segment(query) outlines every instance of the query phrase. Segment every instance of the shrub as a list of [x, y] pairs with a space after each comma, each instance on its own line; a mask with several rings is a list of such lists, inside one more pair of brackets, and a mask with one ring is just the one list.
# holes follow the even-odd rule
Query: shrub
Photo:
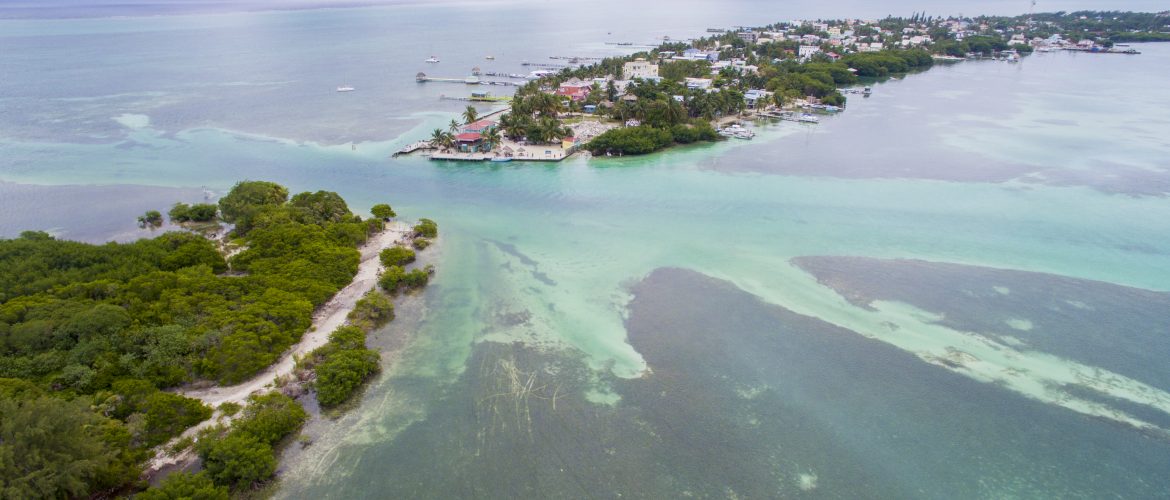
[[176, 472], [167, 476], [158, 487], [153, 487], [135, 496], [135, 500], [228, 500], [230, 496], [227, 488], [215, 485], [206, 473], [191, 474], [183, 472]]
[[200, 204], [188, 205], [184, 203], [176, 203], [168, 213], [169, 216], [173, 222], [209, 222], [216, 218], [218, 207], [213, 204]]
[[161, 213], [155, 210], [149, 210], [137, 219], [140, 226], [148, 226], [156, 227], [161, 226], [163, 222], [163, 218]]
[[394, 306], [389, 297], [376, 289], [369, 292], [357, 302], [354, 308], [347, 317], [348, 322], [364, 331], [370, 331], [386, 324], [394, 319]]
[[396, 293], [400, 285], [406, 274], [404, 269], [400, 266], [390, 266], [384, 270], [379, 279], [379, 286], [388, 293]]
[[200, 453], [205, 470], [215, 484], [238, 488], [244, 488], [271, 477], [276, 467], [276, 458], [270, 445], [247, 433], [232, 432], [222, 439], [212, 440], [206, 444], [201, 440]]
[[420, 251], [425, 249], [431, 245], [431, 241], [428, 239], [419, 237], [412, 240], [412, 245], [415, 249]]
[[342, 403], [349, 399], [353, 393], [366, 379], [370, 375], [377, 371], [379, 355], [375, 352], [364, 348], [353, 350], [342, 350], [332, 353], [316, 367], [317, 379], [316, 384], [318, 400], [323, 407], [331, 407]]
[[389, 204], [376, 204], [371, 209], [371, 214], [378, 219], [387, 220], [396, 216], [396, 214]]
[[401, 282], [404, 287], [411, 290], [425, 287], [429, 280], [429, 272], [419, 269], [415, 269], [405, 274]]
[[300, 427], [308, 417], [302, 406], [292, 399], [278, 392], [271, 392], [263, 395], [254, 395], [249, 398], [249, 404], [244, 408], [242, 416], [233, 426], [232, 434], [241, 433], [252, 436], [269, 445], [274, 444]]
[[387, 267], [394, 266], [404, 266], [415, 261], [416, 257], [415, 252], [405, 247], [395, 246], [383, 250], [380, 254], [380, 259], [383, 265]]
[[211, 409], [198, 400], [160, 391], [156, 391], [147, 398], [141, 410], [145, 415], [146, 433], [146, 446], [153, 446], [166, 441], [186, 429], [210, 417], [212, 413]]
[[424, 218], [419, 220], [419, 221], [413, 228], [415, 235], [428, 238], [435, 238], [438, 234], [438, 227], [436, 221]]

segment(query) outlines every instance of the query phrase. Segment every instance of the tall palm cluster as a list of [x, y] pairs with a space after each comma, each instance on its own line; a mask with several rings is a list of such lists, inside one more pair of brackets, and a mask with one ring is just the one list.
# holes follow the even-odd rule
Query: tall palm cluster
[[[463, 126], [457, 121], [452, 119], [448, 125], [447, 130], [439, 129], [434, 129], [429, 142], [432, 147], [448, 150], [456, 145], [456, 132]], [[493, 145], [498, 144], [501, 139], [500, 132], [494, 127], [482, 131], [481, 135], [484, 141]], [[478, 111], [469, 104], [461, 115], [467, 125], [473, 123], [479, 118]]]
[[571, 135], [572, 131], [563, 126], [556, 115], [566, 109], [562, 97], [537, 90], [531, 92], [519, 93], [512, 101], [511, 111], [500, 118], [500, 127], [507, 138], [518, 139], [523, 138], [534, 143], [544, 143], [553, 142]]

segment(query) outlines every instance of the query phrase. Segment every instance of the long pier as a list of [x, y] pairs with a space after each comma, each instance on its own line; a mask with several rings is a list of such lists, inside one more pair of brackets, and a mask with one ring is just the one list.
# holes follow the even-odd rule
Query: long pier
[[535, 63], [525, 61], [520, 64], [523, 66], [528, 66], [537, 67], [548, 68], [561, 69], [569, 67], [562, 64]]
[[466, 97], [441, 95], [439, 99], [448, 100], [468, 101], [479, 102], [508, 102], [512, 100], [512, 97], [508, 96], [486, 96], [478, 97], [474, 96]]
[[418, 73], [415, 80], [420, 83], [431, 82], [454, 83], [460, 83], [468, 85], [485, 85], [508, 86], [519, 86], [519, 83], [507, 81], [498, 81], [482, 80], [477, 76], [474, 75], [463, 78], [456, 78], [434, 77], [428, 76], [424, 73]]

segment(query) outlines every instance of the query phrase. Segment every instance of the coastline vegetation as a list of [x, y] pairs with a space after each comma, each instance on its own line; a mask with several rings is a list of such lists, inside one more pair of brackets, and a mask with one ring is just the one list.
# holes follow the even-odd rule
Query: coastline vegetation
[[[356, 247], [385, 226], [381, 217], [365, 220], [351, 213], [341, 197], [331, 192], [300, 193], [289, 198], [287, 189], [274, 183], [245, 181], [237, 184], [218, 206], [218, 218], [236, 224], [232, 236], [244, 249], [227, 260], [207, 238], [181, 231], [129, 243], [96, 245], [58, 240], [43, 232], [23, 232], [19, 238], [0, 241], [0, 415], [0, 496], [7, 498], [106, 496], [138, 485], [142, 464], [160, 446], [211, 415], [211, 409], [196, 400], [161, 390], [197, 381], [230, 384], [245, 380], [275, 361], [310, 325], [313, 311], [354, 278], [359, 258]], [[251, 401], [224, 440], [201, 439], [197, 450], [208, 468], [203, 476], [176, 477], [150, 496], [173, 491], [203, 491], [208, 484], [238, 487], [268, 478], [276, 461], [270, 447], [304, 420], [300, 406], [282, 395]], [[377, 323], [394, 313], [372, 299], [359, 310], [355, 321]], [[178, 206], [172, 208], [172, 219], [209, 220], [210, 206]], [[289, 422], [277, 431], [264, 430], [273, 418]]]

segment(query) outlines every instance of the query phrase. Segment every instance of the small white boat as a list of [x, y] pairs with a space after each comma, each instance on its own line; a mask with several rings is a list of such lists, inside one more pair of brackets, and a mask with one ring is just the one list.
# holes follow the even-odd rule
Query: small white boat
[[438, 58], [432, 55], [432, 56], [425, 60], [426, 63], [439, 63], [440, 61]]
[[492, 55], [488, 55], [484, 57], [486, 58], [484, 59], [489, 60], [495, 60], [495, 57]]
[[798, 119], [799, 122], [812, 123], [819, 123], [819, 118], [813, 114], [804, 113], [799, 116]]
[[737, 124], [734, 124], [718, 130], [719, 135], [726, 137], [747, 140], [751, 140], [755, 134], [751, 131]]
[[339, 92], [351, 92], [355, 90], [355, 88], [351, 86], [347, 85], [343, 85], [338, 87], [337, 87], [336, 91]]

